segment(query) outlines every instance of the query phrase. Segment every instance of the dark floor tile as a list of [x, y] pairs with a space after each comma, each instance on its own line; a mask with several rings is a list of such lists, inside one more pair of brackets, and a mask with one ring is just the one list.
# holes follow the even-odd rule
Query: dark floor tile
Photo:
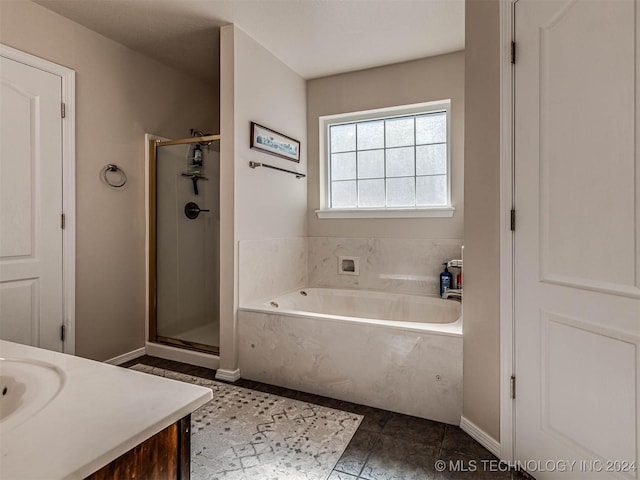
[[125, 368], [129, 368], [137, 364], [144, 364], [154, 366], [153, 364], [163, 360], [156, 357], [152, 357], [147, 355], [142, 356], [134, 359], [119, 365], [121, 367]]
[[174, 363], [176, 368], [180, 368], [187, 365], [179, 362], [175, 362], [146, 355], [137, 358], [122, 364], [120, 366], [125, 368], [129, 368], [137, 364], [143, 364], [155, 367], [162, 368], [160, 365], [165, 365], [169, 362]]
[[434, 480], [436, 476], [435, 463], [438, 457], [439, 449], [385, 435], [380, 435], [379, 439], [369, 457], [359, 477], [369, 480]]
[[382, 432], [383, 434], [394, 437], [436, 448], [440, 448], [443, 441], [445, 430], [445, 424], [402, 414], [392, 413]]
[[344, 401], [339, 404], [337, 408], [352, 413], [360, 414], [364, 416], [363, 420], [359, 428], [363, 430], [380, 433], [386, 424], [392, 414], [392, 412]]
[[297, 392], [294, 398], [297, 400], [322, 406], [335, 409], [339, 409], [339, 406], [341, 402], [340, 400], [304, 392]]
[[525, 472], [519, 471], [515, 471], [513, 474], [512, 479], [515, 480], [535, 480], [535, 478], [531, 475]]
[[137, 364], [142, 364], [158, 368], [174, 371], [176, 372], [208, 379], [215, 380], [215, 370], [203, 367], [191, 365], [175, 361], [145, 355], [133, 360], [120, 365], [121, 367], [128, 368]]
[[440, 470], [436, 480], [511, 480], [516, 477], [514, 472], [507, 469], [504, 465], [499, 463], [497, 459], [482, 459], [470, 457], [459, 453], [450, 451], [443, 449], [435, 469]]
[[354, 435], [342, 456], [335, 467], [335, 470], [355, 475], [359, 475], [369, 455], [373, 449], [380, 434], [364, 430], [358, 429]]
[[190, 375], [208, 379], [211, 380], [216, 380], [215, 376], [217, 371], [211, 369], [195, 366], [191, 366], [191, 368], [185, 369], [183, 373]]
[[477, 459], [496, 460], [495, 456], [458, 427], [450, 425], [446, 425], [443, 444], [443, 449], [453, 452], [460, 453]]
[[255, 390], [259, 382], [257, 382], [250, 380], [240, 378], [236, 383], [235, 381], [234, 385], [242, 388], [253, 389]]
[[298, 392], [287, 388], [269, 384], [257, 383], [253, 389], [262, 392], [293, 399]]
[[331, 474], [327, 480], [357, 480], [357, 477], [352, 475], [341, 472], [334, 470]]
[[235, 386], [241, 387], [285, 397], [334, 409], [338, 409], [341, 401], [339, 400], [314, 394], [290, 389], [283, 387], [263, 383], [255, 381], [241, 379], [233, 384]]

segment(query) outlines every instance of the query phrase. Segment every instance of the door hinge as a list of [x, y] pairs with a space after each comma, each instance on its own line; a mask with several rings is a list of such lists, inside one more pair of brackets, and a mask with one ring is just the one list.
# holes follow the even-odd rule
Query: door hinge
[[64, 229], [65, 227], [66, 221], [66, 217], [64, 213], [62, 213], [61, 216], [61, 229]]
[[510, 397], [511, 399], [515, 399], [516, 397], [516, 379], [515, 375], [512, 375], [510, 379]]
[[515, 41], [512, 41], [511, 43], [510, 54], [510, 58], [511, 64], [515, 64], [516, 60], [516, 45]]
[[66, 333], [65, 329], [65, 325], [61, 325], [60, 332], [60, 337], [61, 341], [65, 342], [65, 333]]
[[61, 103], [61, 118], [65, 118], [66, 116], [66, 105], [65, 103]]
[[516, 213], [515, 209], [511, 209], [510, 214], [510, 229], [511, 231], [515, 231], [516, 225]]

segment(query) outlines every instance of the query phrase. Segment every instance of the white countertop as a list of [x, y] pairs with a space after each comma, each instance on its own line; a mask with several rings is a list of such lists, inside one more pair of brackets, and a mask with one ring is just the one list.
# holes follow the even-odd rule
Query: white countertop
[[96, 471], [132, 448], [201, 406], [212, 398], [212, 391], [209, 389], [68, 355], [0, 340], [0, 357], [8, 359], [27, 359], [46, 362], [54, 365], [64, 372], [66, 378], [63, 386], [55, 398], [40, 411], [20, 424], [4, 432], [0, 422], [0, 479], [81, 479]]

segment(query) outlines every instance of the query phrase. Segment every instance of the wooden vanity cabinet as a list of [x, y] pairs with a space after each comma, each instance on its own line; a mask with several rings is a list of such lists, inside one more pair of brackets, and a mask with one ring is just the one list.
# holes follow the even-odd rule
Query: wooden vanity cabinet
[[190, 480], [190, 414], [176, 422], [114, 460], [84, 480], [134, 480]]

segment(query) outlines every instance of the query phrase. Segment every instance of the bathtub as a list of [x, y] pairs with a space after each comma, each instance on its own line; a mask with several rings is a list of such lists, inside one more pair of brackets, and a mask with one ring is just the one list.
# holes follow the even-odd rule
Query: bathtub
[[452, 424], [459, 424], [462, 406], [462, 320], [460, 302], [432, 297], [368, 291], [318, 288], [303, 288], [266, 301], [241, 306], [238, 315], [239, 359], [241, 376], [245, 378]]

